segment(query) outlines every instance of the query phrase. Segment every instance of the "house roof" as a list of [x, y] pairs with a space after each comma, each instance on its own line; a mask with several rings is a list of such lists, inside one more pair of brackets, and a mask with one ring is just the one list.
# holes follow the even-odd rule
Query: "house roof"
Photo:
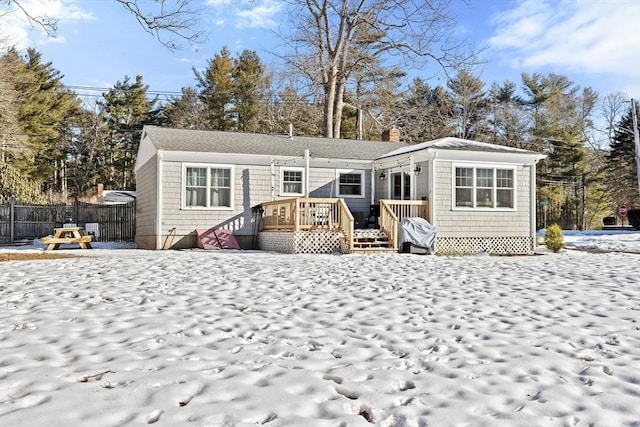
[[334, 139], [315, 137], [275, 135], [214, 131], [206, 131], [164, 128], [153, 126], [145, 126], [144, 131], [153, 145], [157, 150], [191, 152], [205, 152], [254, 155], [303, 157], [306, 149], [310, 150], [310, 156], [316, 158], [370, 160], [378, 158], [392, 151], [407, 147], [406, 143], [339, 139]]
[[102, 203], [107, 204], [111, 204], [128, 203], [136, 200], [136, 191], [112, 190], [104, 190], [103, 193]]
[[422, 150], [437, 149], [463, 151], [475, 151], [501, 153], [522, 154], [540, 154], [535, 152], [527, 150], [511, 147], [475, 141], [452, 137], [446, 137], [417, 144], [404, 146], [385, 154], [380, 158], [385, 158]]

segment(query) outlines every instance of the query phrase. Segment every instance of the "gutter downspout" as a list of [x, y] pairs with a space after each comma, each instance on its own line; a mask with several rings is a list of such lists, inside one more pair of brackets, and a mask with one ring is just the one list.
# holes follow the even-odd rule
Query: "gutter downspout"
[[162, 175], [163, 167], [162, 169], [163, 159], [163, 151], [159, 150], [157, 153], [157, 173], [156, 180], [157, 184], [156, 205], [156, 249], [164, 249], [162, 246]]

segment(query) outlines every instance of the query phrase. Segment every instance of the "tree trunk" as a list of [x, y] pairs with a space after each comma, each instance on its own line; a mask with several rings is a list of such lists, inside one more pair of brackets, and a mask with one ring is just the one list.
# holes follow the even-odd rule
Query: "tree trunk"
[[336, 95], [334, 101], [335, 104], [333, 110], [334, 117], [333, 120], [333, 138], [341, 138], [341, 127], [342, 115], [344, 104], [344, 99], [345, 81], [336, 81], [336, 90], [335, 88]]
[[331, 70], [331, 72], [327, 74], [327, 80], [324, 85], [325, 89], [323, 128], [324, 136], [328, 138], [334, 138], [335, 115], [337, 92], [337, 69], [334, 65]]

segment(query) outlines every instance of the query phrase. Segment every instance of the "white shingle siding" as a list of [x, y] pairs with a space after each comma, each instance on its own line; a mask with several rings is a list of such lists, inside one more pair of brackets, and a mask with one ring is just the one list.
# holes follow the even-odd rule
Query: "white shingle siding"
[[452, 174], [453, 163], [446, 161], [436, 161], [435, 166], [435, 196], [432, 202], [434, 206], [434, 217], [433, 222], [437, 227], [439, 236], [443, 237], [530, 236], [530, 201], [529, 175], [531, 168], [520, 165], [516, 166], [516, 201], [515, 210], [502, 211], [496, 209], [484, 210], [454, 210], [452, 206], [452, 193], [453, 189]]

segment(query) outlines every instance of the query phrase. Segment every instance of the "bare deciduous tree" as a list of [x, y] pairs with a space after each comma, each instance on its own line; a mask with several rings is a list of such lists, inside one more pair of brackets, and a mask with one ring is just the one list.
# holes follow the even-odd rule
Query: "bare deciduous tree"
[[288, 59], [315, 84], [322, 86], [324, 98], [324, 136], [329, 137], [340, 137], [340, 129], [345, 92], [354, 71], [365, 72], [370, 64], [376, 64], [376, 59], [392, 60], [397, 58], [405, 62], [434, 62], [444, 69], [453, 69], [463, 63], [469, 64], [476, 56], [464, 44], [455, 38], [454, 19], [449, 12], [450, 0], [422, 0], [412, 1], [386, 0], [286, 0], [291, 5], [290, 22], [291, 33], [282, 33], [281, 37], [294, 51]]
[[[112, 0], [121, 5], [134, 16], [144, 30], [153, 36], [164, 46], [171, 50], [177, 49], [179, 45], [178, 41], [181, 40], [192, 43], [202, 39], [203, 32], [198, 29], [200, 24], [201, 9], [194, 7], [194, 2], [190, 0], [155, 0], [151, 2], [143, 0]], [[35, 15], [26, 8], [23, 0], [0, 0], [0, 7], [4, 4], [4, 8], [0, 10], [0, 16], [16, 13], [21, 13], [27, 18], [31, 25], [41, 27], [49, 37], [55, 37], [58, 29], [58, 19], [47, 15]]]

